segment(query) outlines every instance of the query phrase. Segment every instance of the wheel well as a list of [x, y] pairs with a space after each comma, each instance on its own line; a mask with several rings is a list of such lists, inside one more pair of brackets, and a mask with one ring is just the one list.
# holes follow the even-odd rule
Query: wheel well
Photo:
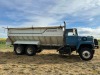
[[92, 49], [94, 47], [90, 44], [82, 44], [82, 46], [81, 44], [78, 50], [78, 53], [80, 49], [84, 47], [86, 47]]
[[22, 46], [26, 47], [28, 45], [20, 44], [15, 44], [12, 46]]
[[25, 45], [28, 46], [35, 46], [33, 47], [38, 48], [38, 46], [37, 45], [33, 45], [29, 44], [31, 45]]

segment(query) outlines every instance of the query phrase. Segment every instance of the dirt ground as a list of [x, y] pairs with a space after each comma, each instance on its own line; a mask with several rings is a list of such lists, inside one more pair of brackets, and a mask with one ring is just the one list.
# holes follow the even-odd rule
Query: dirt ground
[[56, 51], [57, 50], [45, 50], [35, 56], [30, 56], [32, 57], [25, 55], [19, 55], [19, 56], [14, 54], [13, 49], [3, 49], [5, 50], [0, 49], [0, 75], [100, 75], [100, 49], [96, 49], [96, 52], [93, 59], [90, 61], [82, 61], [78, 55], [79, 54], [74, 53], [70, 56], [65, 56], [61, 57]]

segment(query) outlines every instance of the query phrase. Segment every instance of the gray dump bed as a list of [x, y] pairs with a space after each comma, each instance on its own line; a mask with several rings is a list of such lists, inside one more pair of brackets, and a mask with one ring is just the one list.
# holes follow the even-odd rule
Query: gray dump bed
[[63, 38], [64, 32], [64, 26], [57, 26], [55, 27], [38, 27], [24, 28], [7, 28], [8, 30], [8, 38], [6, 43], [9, 45], [12, 44], [32, 44], [47, 45], [57, 45], [58, 46], [63, 45], [63, 41], [64, 37]]

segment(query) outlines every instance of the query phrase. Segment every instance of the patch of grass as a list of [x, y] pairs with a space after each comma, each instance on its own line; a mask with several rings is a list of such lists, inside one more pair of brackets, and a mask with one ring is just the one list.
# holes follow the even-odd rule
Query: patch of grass
[[0, 49], [10, 49], [11, 47], [6, 45], [6, 38], [0, 38]]

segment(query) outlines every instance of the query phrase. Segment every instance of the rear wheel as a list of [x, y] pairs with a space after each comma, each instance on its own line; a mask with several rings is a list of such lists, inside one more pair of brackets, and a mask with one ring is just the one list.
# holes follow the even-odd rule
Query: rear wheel
[[37, 55], [36, 54], [36, 48], [33, 46], [27, 46], [26, 50], [26, 54], [29, 56]]
[[81, 48], [80, 52], [79, 53], [80, 56], [82, 60], [83, 60], [87, 61], [92, 59], [93, 57], [93, 50], [92, 50], [88, 48]]
[[14, 45], [14, 50], [16, 55], [20, 55], [24, 54], [24, 46], [20, 45]]

